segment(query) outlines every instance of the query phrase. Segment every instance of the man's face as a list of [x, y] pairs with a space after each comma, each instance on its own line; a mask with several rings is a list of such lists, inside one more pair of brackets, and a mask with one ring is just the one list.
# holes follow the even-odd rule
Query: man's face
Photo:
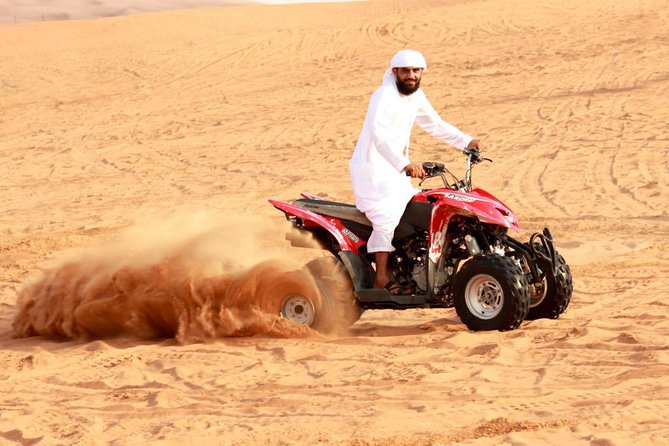
[[415, 67], [401, 67], [397, 68], [393, 68], [392, 70], [396, 78], [396, 84], [400, 93], [404, 95], [410, 95], [417, 91], [420, 86], [420, 82], [422, 75], [423, 69]]

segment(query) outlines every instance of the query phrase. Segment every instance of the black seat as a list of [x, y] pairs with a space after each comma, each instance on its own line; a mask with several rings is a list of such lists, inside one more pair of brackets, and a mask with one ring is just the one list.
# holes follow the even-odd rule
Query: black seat
[[[365, 215], [361, 212], [353, 205], [331, 201], [303, 198], [293, 202], [294, 205], [307, 209], [318, 214], [337, 218], [341, 219], [346, 227], [358, 236], [367, 241], [372, 231], [372, 225]], [[398, 226], [395, 231], [394, 239], [399, 240], [403, 239], [414, 233], [416, 229], [429, 230], [432, 208], [432, 204], [416, 202], [408, 202], [406, 209]]]
[[354, 205], [323, 200], [313, 199], [305, 199], [299, 199], [293, 202], [294, 205], [310, 210], [318, 214], [328, 216], [339, 218], [343, 220], [352, 221], [362, 225], [371, 227], [371, 223], [364, 214], [357, 209]]

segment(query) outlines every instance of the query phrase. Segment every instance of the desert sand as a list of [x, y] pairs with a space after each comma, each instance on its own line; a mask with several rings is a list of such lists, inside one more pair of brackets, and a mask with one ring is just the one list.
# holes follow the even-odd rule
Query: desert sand
[[[665, 0], [564, 2], [519, 0], [461, 1], [410, 0], [268, 6], [246, 5], [0, 26], [0, 349], [0, 444], [44, 445], [163, 444], [396, 446], [401, 445], [665, 445], [669, 440], [669, 300], [669, 211], [669, 11]], [[226, 313], [217, 321], [198, 304], [218, 289], [229, 289], [228, 278], [266, 261], [285, 268], [324, 254], [316, 250], [290, 248], [283, 236], [290, 226], [267, 199], [291, 200], [304, 191], [337, 201], [353, 201], [347, 166], [365, 114], [369, 95], [378, 87], [391, 56], [401, 48], [421, 49], [430, 65], [421, 85], [444, 119], [481, 139], [491, 163], [476, 168], [474, 182], [514, 208], [522, 224], [521, 240], [548, 225], [575, 278], [571, 306], [558, 320], [527, 321], [510, 332], [469, 332], [452, 310], [367, 311], [347, 332], [322, 335], [257, 311]], [[131, 296], [172, 293], [189, 325], [169, 335], [151, 328], [166, 323], [159, 302], [140, 308], [132, 300], [100, 302], [111, 280]], [[412, 148], [413, 161], [441, 160], [457, 170], [464, 164], [461, 154], [415, 129]], [[92, 301], [86, 322], [71, 320], [72, 310]], [[33, 314], [20, 313], [27, 297], [39, 303]]]

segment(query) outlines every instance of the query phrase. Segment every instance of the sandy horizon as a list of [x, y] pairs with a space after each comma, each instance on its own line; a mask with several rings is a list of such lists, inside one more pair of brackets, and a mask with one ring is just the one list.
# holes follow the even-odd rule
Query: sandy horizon
[[[669, 333], [667, 293], [669, 270], [669, 147], [669, 12], [664, 1], [609, 2], [500, 0], [383, 1], [240, 6], [165, 11], [114, 17], [0, 26], [0, 188], [3, 200], [0, 230], [0, 444], [42, 445], [163, 444], [398, 446], [486, 445], [665, 445], [669, 436]], [[521, 241], [548, 225], [575, 278], [571, 305], [559, 319], [528, 321], [509, 332], [469, 332], [452, 309], [368, 310], [348, 331], [324, 335], [289, 324], [262, 310], [263, 280], [323, 255], [315, 250], [291, 248], [283, 237], [289, 225], [267, 199], [292, 200], [304, 191], [334, 201], [353, 202], [347, 165], [365, 116], [369, 95], [378, 87], [391, 55], [406, 46], [423, 51], [429, 66], [421, 85], [444, 119], [482, 140], [485, 154], [495, 162], [476, 167], [473, 183], [501, 198], [519, 216]], [[415, 128], [412, 141], [413, 161], [443, 161], [460, 174], [464, 163], [459, 153]], [[221, 311], [220, 295], [236, 301], [240, 308]], [[98, 16], [112, 2], [89, 2]], [[31, 297], [36, 304], [28, 310], [20, 305]], [[52, 3], [30, 2], [35, 11]]]
[[226, 7], [232, 6], [255, 5], [259, 6], [307, 3], [328, 3], [365, 1], [363, 0], [198, 0], [168, 1], [146, 0], [139, 2], [135, 0], [106, 1], [96, 0], [60, 0], [55, 4], [43, 1], [23, 2], [0, 0], [0, 26], [10, 24], [19, 24], [40, 21], [85, 20], [154, 12]]

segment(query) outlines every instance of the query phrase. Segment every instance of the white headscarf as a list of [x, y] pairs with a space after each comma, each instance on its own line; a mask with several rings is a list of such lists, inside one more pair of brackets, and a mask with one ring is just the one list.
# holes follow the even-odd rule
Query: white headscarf
[[425, 70], [427, 69], [427, 65], [424, 56], [420, 52], [413, 50], [409, 49], [405, 49], [400, 51], [395, 54], [391, 60], [390, 68], [403, 67], [410, 67], [421, 68]]
[[390, 67], [384, 74], [383, 79], [384, 83], [390, 82], [395, 83], [395, 78], [392, 72], [392, 68], [409, 67], [414, 67], [421, 68], [425, 70], [427, 69], [426, 61], [423, 55], [418, 51], [410, 49], [405, 49], [398, 52], [393, 56], [390, 63]]

